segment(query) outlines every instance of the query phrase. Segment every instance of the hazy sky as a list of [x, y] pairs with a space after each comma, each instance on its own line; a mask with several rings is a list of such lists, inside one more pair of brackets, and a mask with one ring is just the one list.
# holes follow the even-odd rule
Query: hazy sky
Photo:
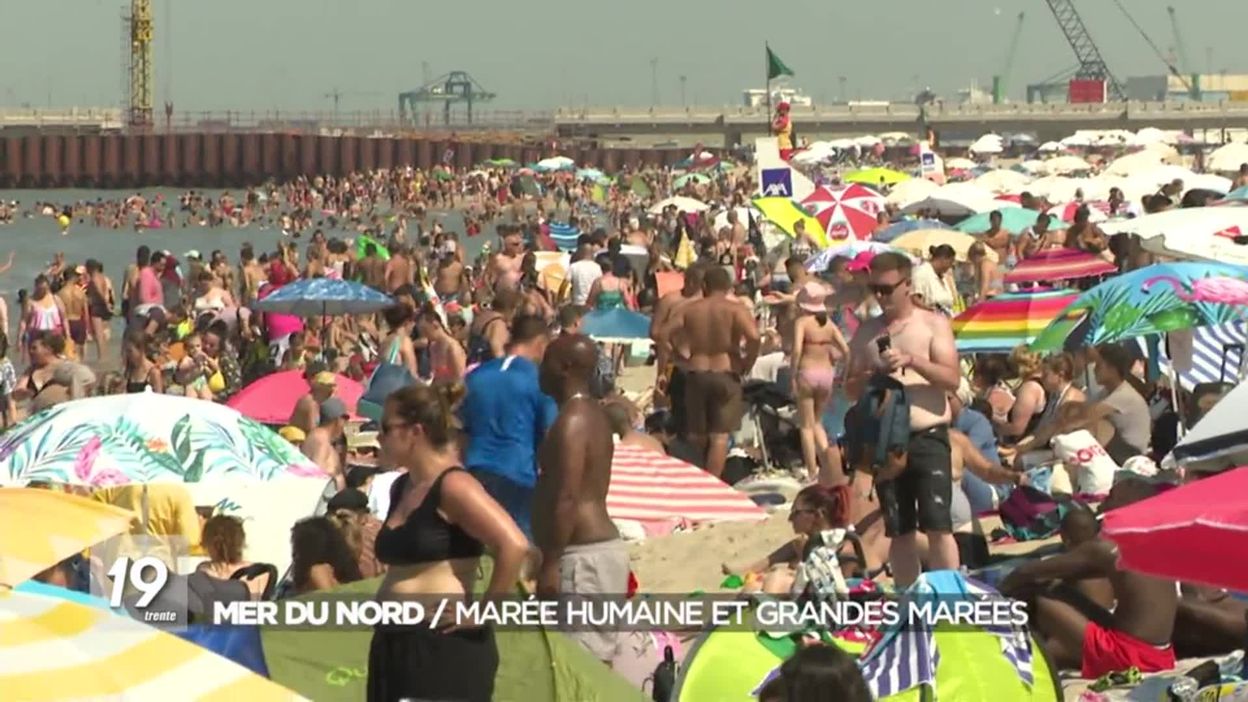
[[[333, 105], [326, 93], [342, 90], [341, 109], [394, 108], [399, 92], [420, 86], [424, 61], [435, 77], [455, 68], [469, 71], [486, 89], [498, 93], [497, 109], [544, 108], [562, 104], [651, 104], [651, 59], [656, 57], [660, 101], [680, 104], [680, 75], [687, 76], [687, 102], [705, 105], [738, 104], [743, 89], [762, 86], [764, 40], [798, 73], [792, 83], [820, 102], [840, 98], [839, 76], [845, 76], [850, 99], [909, 99], [917, 83], [947, 94], [976, 80], [984, 87], [1003, 68], [1017, 13], [1027, 13], [1009, 94], [1020, 100], [1026, 83], [1039, 81], [1074, 65], [1073, 55], [1043, 0], [894, 0], [840, 3], [829, 0], [790, 0], [779, 4], [748, 0], [539, 0], [535, 2], [394, 0], [155, 0], [157, 112], [170, 95], [178, 110], [327, 110]], [[119, 0], [0, 0], [5, 31], [0, 47], [0, 105], [118, 105], [124, 82]], [[1164, 53], [1175, 45], [1165, 5], [1178, 6], [1192, 71], [1248, 71], [1241, 35], [1248, 22], [1248, 2], [1237, 0], [1121, 0]], [[1076, 0], [1109, 65], [1119, 77], [1161, 74], [1161, 61], [1110, 0]]]

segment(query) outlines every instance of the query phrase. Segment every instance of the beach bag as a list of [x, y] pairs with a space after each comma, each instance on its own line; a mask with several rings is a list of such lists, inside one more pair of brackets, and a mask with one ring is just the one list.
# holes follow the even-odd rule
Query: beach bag
[[876, 375], [869, 380], [865, 391], [846, 418], [846, 445], [847, 463], [852, 470], [863, 470], [879, 481], [895, 480], [906, 469], [910, 436], [910, 403], [906, 388], [896, 379], [886, 375]]
[[652, 681], [652, 694], [651, 699], [655, 702], [670, 702], [676, 685], [677, 673], [677, 666], [672, 645], [664, 645], [663, 650], [663, 660], [655, 669]]
[[1050, 495], [1030, 486], [1020, 486], [1011, 492], [1008, 498], [1000, 504], [998, 512], [1004, 528], [1013, 537], [1019, 541], [1047, 538], [1057, 531], [1060, 526], [1061, 515], [1058, 502]]

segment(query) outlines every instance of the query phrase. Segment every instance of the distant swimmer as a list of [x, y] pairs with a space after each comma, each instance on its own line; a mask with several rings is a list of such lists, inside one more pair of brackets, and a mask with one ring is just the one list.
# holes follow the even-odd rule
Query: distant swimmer
[[72, 214], [70, 209], [66, 207], [57, 217], [57, 221], [60, 228], [60, 232], [62, 236], [67, 236], [72, 220]]

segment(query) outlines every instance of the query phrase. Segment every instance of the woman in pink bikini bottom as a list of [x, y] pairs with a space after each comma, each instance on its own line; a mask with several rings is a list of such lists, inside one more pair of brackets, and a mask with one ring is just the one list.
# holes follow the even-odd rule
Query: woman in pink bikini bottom
[[837, 448], [831, 446], [821, 420], [826, 405], [833, 393], [836, 375], [835, 364], [848, 353], [846, 341], [835, 324], [829, 320], [826, 299], [832, 293], [822, 282], [811, 280], [804, 284], [798, 293], [796, 303], [800, 314], [794, 323], [792, 360], [793, 376], [793, 391], [797, 400], [802, 450], [809, 477], [830, 486], [844, 484], [844, 476]]

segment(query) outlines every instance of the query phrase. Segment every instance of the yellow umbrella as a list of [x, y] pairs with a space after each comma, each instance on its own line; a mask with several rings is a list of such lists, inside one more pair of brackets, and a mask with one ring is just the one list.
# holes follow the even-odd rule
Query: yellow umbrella
[[827, 235], [818, 219], [811, 215], [792, 199], [785, 197], [763, 197], [752, 200], [755, 208], [759, 210], [767, 220], [774, 224], [791, 237], [795, 237], [795, 226], [798, 221], [804, 222], [807, 235], [821, 248], [825, 248], [830, 244]]
[[[889, 242], [891, 246], [914, 253], [924, 258], [930, 257], [930, 248], [941, 245], [949, 245], [954, 249], [957, 261], [962, 262], [966, 261], [969, 248], [978, 240], [969, 234], [953, 230], [926, 229], [909, 232]], [[996, 253], [989, 247], [986, 252], [988, 258], [994, 262], [998, 260]]]
[[877, 186], [883, 183], [890, 186], [911, 179], [911, 175], [888, 168], [876, 167], [853, 172], [843, 177], [843, 181], [863, 184], [871, 186]]
[[26, 488], [0, 488], [0, 586], [12, 587], [68, 557], [104, 540], [129, 530], [133, 515], [130, 511], [74, 495], [50, 490]]
[[73, 699], [182, 700], [216, 700], [227, 702], [269, 700], [298, 700], [303, 698], [233, 662], [195, 644], [110, 611], [50, 597], [0, 588], [0, 698], [30, 702]]

